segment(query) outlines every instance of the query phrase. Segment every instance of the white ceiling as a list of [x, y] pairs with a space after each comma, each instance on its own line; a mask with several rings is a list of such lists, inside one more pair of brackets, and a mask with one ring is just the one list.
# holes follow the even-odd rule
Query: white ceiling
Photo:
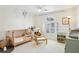
[[[44, 13], [57, 11], [66, 9], [71, 8], [76, 6], [73, 5], [3, 5], [5, 6], [0, 6], [0, 10], [1, 8], [12, 9], [24, 10], [31, 13], [32, 13], [36, 15], [39, 15]], [[39, 13], [39, 9], [41, 9], [41, 11]], [[46, 10], [46, 11], [45, 12], [45, 10]]]

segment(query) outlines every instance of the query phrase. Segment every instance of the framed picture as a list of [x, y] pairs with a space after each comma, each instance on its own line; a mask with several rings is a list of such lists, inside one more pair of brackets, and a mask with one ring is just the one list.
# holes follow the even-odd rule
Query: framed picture
[[66, 17], [63, 17], [62, 20], [62, 24], [64, 25], [68, 25], [69, 23], [70, 18]]

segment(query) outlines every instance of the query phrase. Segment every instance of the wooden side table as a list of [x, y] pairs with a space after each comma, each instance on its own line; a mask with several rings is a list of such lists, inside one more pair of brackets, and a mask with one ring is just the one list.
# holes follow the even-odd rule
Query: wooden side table
[[58, 34], [57, 37], [57, 41], [61, 43], [65, 43], [66, 37], [66, 35]]
[[4, 40], [0, 41], [0, 47], [2, 50], [5, 46]]

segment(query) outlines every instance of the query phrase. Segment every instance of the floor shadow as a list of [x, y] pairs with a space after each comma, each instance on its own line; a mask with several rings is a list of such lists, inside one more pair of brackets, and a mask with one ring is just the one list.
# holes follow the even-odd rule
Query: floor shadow
[[14, 49], [14, 47], [7, 47], [7, 50], [5, 52], [4, 50], [0, 48], [0, 53], [11, 53]]

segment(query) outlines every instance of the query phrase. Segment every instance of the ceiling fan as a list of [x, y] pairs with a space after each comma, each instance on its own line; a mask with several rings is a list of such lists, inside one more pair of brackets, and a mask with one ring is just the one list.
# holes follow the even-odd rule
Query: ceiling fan
[[45, 7], [47, 5], [37, 5], [36, 8], [37, 8], [39, 12], [43, 11], [45, 11], [43, 12], [48, 11]]

